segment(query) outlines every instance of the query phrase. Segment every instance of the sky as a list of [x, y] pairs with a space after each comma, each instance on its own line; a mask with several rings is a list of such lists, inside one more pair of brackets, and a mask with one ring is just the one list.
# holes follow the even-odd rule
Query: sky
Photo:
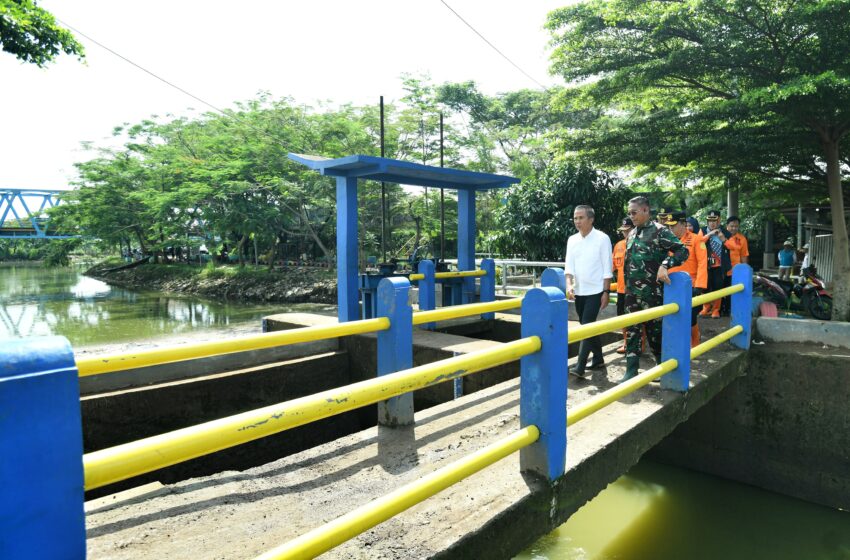
[[[53, 13], [57, 19], [160, 77], [221, 109], [265, 91], [309, 105], [323, 100], [334, 103], [377, 104], [381, 94], [388, 103], [403, 96], [400, 77], [404, 73], [429, 75], [434, 83], [473, 80], [488, 94], [540, 86], [515, 68], [448, 9], [441, 0], [313, 0], [306, 2], [259, 0], [227, 1], [213, 0], [41, 0], [38, 5]], [[76, 35], [87, 51], [84, 63], [66, 54], [44, 69], [22, 63], [9, 53], [0, 53], [0, 188], [68, 189], [76, 176], [73, 163], [93, 158], [95, 154], [80, 147], [83, 141], [99, 146], [113, 145], [112, 128], [125, 123], [136, 123], [153, 115], [184, 115], [211, 109], [81, 36]], [[563, 82], [549, 74], [550, 35], [543, 29], [547, 13], [571, 0], [445, 0], [464, 19], [535, 80], [548, 87]]]

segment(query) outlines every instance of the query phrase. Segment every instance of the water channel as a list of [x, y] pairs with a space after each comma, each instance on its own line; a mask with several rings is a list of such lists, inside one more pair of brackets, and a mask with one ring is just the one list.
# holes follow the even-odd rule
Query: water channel
[[254, 304], [242, 302], [218, 302], [201, 298], [149, 291], [127, 290], [110, 286], [102, 281], [84, 276], [80, 270], [71, 268], [46, 268], [34, 265], [0, 265], [0, 340], [16, 337], [59, 335], [67, 337], [75, 349], [172, 336], [188, 336], [202, 331], [231, 330], [235, 327], [259, 327], [262, 317], [275, 313], [302, 310], [320, 312], [328, 310], [331, 306], [307, 304]]
[[[688, 471], [643, 461], [576, 513], [569, 521], [516, 557], [520, 560], [738, 560], [850, 560], [850, 513], [830, 509], [736, 483]], [[66, 336], [75, 348], [99, 346], [164, 337], [182, 337], [201, 331], [225, 330], [241, 326], [257, 327], [263, 315], [298, 310], [329, 312], [332, 308], [327, 305], [226, 303], [156, 292], [122, 290], [82, 275], [79, 270], [0, 265], [0, 339], [55, 334]]]

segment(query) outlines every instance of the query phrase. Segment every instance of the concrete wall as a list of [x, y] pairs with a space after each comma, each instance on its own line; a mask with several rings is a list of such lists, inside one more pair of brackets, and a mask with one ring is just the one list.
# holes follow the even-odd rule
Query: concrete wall
[[737, 380], [680, 426], [649, 455], [653, 459], [757, 486], [768, 490], [836, 508], [850, 509], [850, 413], [850, 351], [817, 345], [767, 342], [750, 350], [747, 375]]

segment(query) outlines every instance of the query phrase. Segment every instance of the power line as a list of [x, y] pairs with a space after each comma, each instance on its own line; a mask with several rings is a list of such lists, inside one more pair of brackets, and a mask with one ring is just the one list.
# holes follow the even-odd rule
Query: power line
[[282, 144], [281, 140], [267, 132], [254, 126], [250, 123], [212, 104], [179, 86], [171, 82], [124, 56], [107, 46], [56, 17], [57, 22], [71, 30], [76, 34], [85, 38], [96, 45], [154, 78], [177, 90], [191, 98], [209, 107], [224, 116], [242, 124], [263, 135], [273, 140]]
[[536, 84], [545, 91], [548, 91], [548, 88], [537, 80], [512, 60], [498, 48], [481, 33], [467, 21], [444, 0], [440, 0], [443, 5], [449, 10], [478, 36], [488, 45], [520, 72]]

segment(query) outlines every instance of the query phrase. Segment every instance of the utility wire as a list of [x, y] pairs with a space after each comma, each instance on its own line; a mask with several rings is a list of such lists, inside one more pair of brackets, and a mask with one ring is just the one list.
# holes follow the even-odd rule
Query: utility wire
[[250, 123], [236, 116], [232, 113], [222, 109], [214, 105], [147, 69], [79, 30], [56, 17], [56, 21], [76, 34], [83, 37], [103, 49], [154, 78], [177, 90], [191, 98], [209, 107], [224, 116], [242, 124], [263, 135], [273, 140], [282, 144], [280, 139], [265, 131], [254, 126]]
[[548, 91], [548, 88], [537, 80], [512, 60], [498, 48], [481, 33], [466, 20], [444, 0], [440, 0], [443, 5], [449, 10], [487, 44], [516, 69], [532, 81], [545, 91]]

